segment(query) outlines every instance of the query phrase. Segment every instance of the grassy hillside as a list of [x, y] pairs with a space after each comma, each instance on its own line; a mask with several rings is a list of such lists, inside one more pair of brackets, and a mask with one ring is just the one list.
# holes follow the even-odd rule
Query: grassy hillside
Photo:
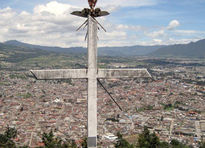
[[205, 56], [205, 39], [203, 40], [201, 40], [196, 42], [192, 42], [188, 44], [184, 44], [172, 45], [161, 48], [154, 52], [149, 55], [155, 56], [166, 57], [170, 56], [175, 57], [175, 56], [180, 57], [186, 57], [193, 58], [197, 57], [200, 58], [204, 58]]
[[30, 58], [37, 57], [43, 55], [47, 55], [48, 53], [48, 52], [38, 49], [29, 49], [22, 47], [14, 46], [10, 45], [0, 44], [0, 53], [1, 61], [12, 63], [16, 63], [24, 60]]

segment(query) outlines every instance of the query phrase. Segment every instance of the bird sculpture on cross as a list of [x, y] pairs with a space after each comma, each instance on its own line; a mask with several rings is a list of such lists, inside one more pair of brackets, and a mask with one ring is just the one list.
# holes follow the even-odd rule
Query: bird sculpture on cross
[[[87, 27], [87, 42], [88, 54], [87, 52], [88, 57], [88, 61], [87, 68], [83, 69], [59, 69], [37, 70], [32, 70], [30, 71], [37, 80], [52, 80], [75, 79], [88, 79], [87, 89], [88, 93], [87, 100], [87, 134], [88, 138], [87, 143], [88, 148], [97, 148], [97, 83], [99, 83], [106, 91], [110, 96], [109, 92], [103, 87], [103, 86], [99, 79], [122, 78], [150, 78], [151, 76], [147, 70], [148, 69], [99, 69], [97, 66], [97, 33], [99, 24], [95, 18], [95, 17], [99, 17], [104, 16], [109, 14], [109, 13], [98, 8], [95, 9], [95, 7], [97, 0], [88, 0], [90, 8], [85, 8], [81, 11], [75, 11], [70, 14], [74, 15], [87, 18], [86, 22], [84, 23]], [[113, 98], [112, 98], [114, 102], [118, 105], [119, 109], [122, 110]]]
[[97, 1], [98, 0], [88, 0], [88, 3], [90, 7], [90, 10], [89, 8], [85, 8], [81, 11], [75, 11], [70, 14], [78, 16], [88, 18], [88, 15], [92, 16], [93, 18], [98, 17], [100, 17], [105, 16], [110, 14], [106, 11], [101, 11], [101, 9], [99, 8], [95, 8]]
[[88, 0], [89, 5], [92, 11], [93, 9], [94, 11], [94, 8], [97, 2], [97, 0]]

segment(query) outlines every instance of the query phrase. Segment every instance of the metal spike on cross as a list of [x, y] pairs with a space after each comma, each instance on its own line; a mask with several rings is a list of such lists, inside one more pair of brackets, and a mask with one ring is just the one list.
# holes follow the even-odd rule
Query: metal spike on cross
[[109, 14], [108, 12], [99, 10], [99, 8], [94, 9], [94, 3], [92, 6], [91, 2], [94, 2], [96, 4], [97, 0], [89, 0], [91, 9], [86, 8], [81, 11], [76, 11], [70, 14], [88, 18], [87, 22], [88, 26], [87, 28], [88, 32], [87, 49], [88, 47], [88, 68], [84, 69], [60, 69], [38, 70], [30, 70], [30, 71], [34, 76], [37, 80], [50, 80], [75, 79], [88, 79], [87, 92], [88, 90], [87, 107], [87, 132], [88, 140], [87, 142], [88, 148], [96, 148], [97, 146], [97, 85], [98, 79], [122, 78], [138, 78], [136, 77], [145, 78], [150, 78], [151, 76], [147, 70], [148, 69], [99, 69], [97, 66], [97, 33], [98, 29], [97, 24], [98, 24], [95, 19], [95, 17], [104, 16]]

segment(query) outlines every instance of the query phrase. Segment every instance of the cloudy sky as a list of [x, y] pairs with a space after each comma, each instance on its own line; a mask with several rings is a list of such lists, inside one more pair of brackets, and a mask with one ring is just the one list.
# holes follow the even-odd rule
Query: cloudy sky
[[[182, 43], [187, 43], [191, 41], [196, 41], [205, 38], [205, 0], [98, 0], [97, 6], [112, 13], [109, 16], [97, 19], [107, 29], [106, 33], [101, 30], [98, 34], [99, 38], [99, 46], [118, 46], [141, 45], [171, 44]], [[75, 10], [80, 10], [85, 7], [88, 7], [87, 0], [54, 0], [56, 1], [48, 0], [0, 0], [0, 43], [9, 40], [17, 40], [28, 43], [43, 45], [67, 47], [78, 46], [86, 46], [86, 42], [84, 40], [86, 29], [77, 32], [75, 31], [86, 19], [70, 15], [71, 12]]]

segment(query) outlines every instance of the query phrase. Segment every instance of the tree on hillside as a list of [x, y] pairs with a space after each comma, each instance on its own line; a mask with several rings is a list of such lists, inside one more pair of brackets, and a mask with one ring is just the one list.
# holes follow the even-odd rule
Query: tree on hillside
[[87, 148], [87, 138], [84, 138], [82, 144], [81, 142], [81, 147], [83, 148]]
[[42, 140], [43, 144], [44, 142], [44, 147], [39, 147], [42, 148], [77, 148], [77, 146], [74, 140], [70, 140], [64, 141], [60, 138], [59, 137], [55, 137], [52, 131], [52, 130], [48, 133], [43, 133]]
[[138, 147], [143, 148], [158, 148], [156, 147], [160, 146], [160, 141], [156, 134], [154, 133], [150, 134], [150, 133], [147, 127], [144, 127], [144, 131], [139, 135], [138, 140]]
[[115, 143], [115, 148], [133, 148], [135, 147], [131, 144], [129, 144], [129, 142], [124, 139], [123, 139], [122, 135], [118, 132], [117, 134], [118, 138], [116, 145]]
[[175, 139], [171, 139], [173, 140], [170, 142], [170, 145], [174, 148], [188, 148], [190, 147], [182, 143]]
[[205, 142], [201, 142], [200, 147], [198, 148], [205, 148]]
[[3, 148], [16, 148], [16, 146], [14, 142], [13, 141], [13, 137], [14, 139], [17, 135], [17, 130], [15, 128], [11, 128], [8, 126], [5, 132], [3, 133], [5, 134], [0, 134], [0, 147]]

